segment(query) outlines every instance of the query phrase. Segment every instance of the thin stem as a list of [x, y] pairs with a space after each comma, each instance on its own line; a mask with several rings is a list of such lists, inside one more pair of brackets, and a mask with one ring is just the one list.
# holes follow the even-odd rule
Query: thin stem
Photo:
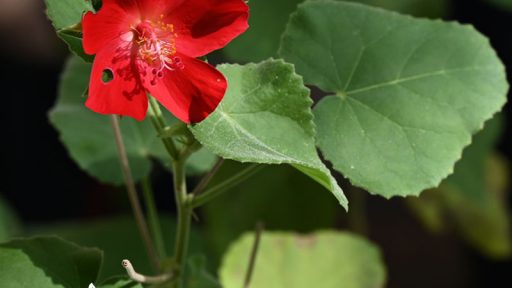
[[351, 199], [350, 197], [351, 209], [347, 215], [348, 225], [350, 230], [361, 235], [367, 235], [368, 231], [368, 223], [366, 211], [366, 196], [365, 192], [356, 188], [350, 189], [350, 193]]
[[257, 223], [256, 228], [255, 234], [255, 238], [251, 253], [248, 266], [246, 273], [244, 284], [244, 288], [249, 288], [250, 286], [251, 281], [254, 269], [257, 256], [257, 253], [259, 248], [261, 237], [264, 227], [262, 223]]
[[174, 282], [174, 287], [183, 287], [183, 274], [185, 270], [186, 259], [188, 247], [191, 220], [192, 210], [188, 202], [188, 197], [186, 184], [185, 165], [184, 161], [180, 160], [176, 161], [173, 161], [174, 182], [175, 194], [178, 218], [178, 225], [176, 233], [175, 252], [175, 257], [174, 259], [178, 269], [178, 281]]
[[142, 178], [141, 183], [144, 201], [145, 202], [149, 225], [157, 251], [161, 259], [166, 258], [166, 254], [164, 244], [159, 217], [155, 202], [154, 196], [149, 177], [146, 176]]
[[[163, 135], [165, 131], [166, 125], [162, 112], [158, 103], [153, 97], [149, 96], [149, 106], [150, 118], [159, 136]], [[169, 138], [162, 138], [162, 141], [166, 149], [173, 160], [179, 159], [179, 153], [173, 140]]]
[[118, 115], [111, 115], [111, 122], [113, 129], [119, 158], [124, 179], [128, 194], [128, 197], [134, 214], [135, 220], [151, 262], [155, 269], [158, 271], [160, 270], [160, 262], [152, 242], [144, 215], [141, 208], [130, 167], [119, 124]]
[[208, 189], [203, 193], [192, 198], [191, 203], [191, 207], [195, 208], [199, 207], [220, 195], [229, 189], [238, 184], [242, 182], [257, 172], [265, 166], [257, 164], [252, 164], [243, 170], [222, 182]]
[[223, 158], [219, 158], [218, 160], [210, 171], [203, 177], [195, 188], [192, 193], [192, 195], [199, 195], [207, 186], [211, 180], [216, 174], [224, 163], [224, 159]]

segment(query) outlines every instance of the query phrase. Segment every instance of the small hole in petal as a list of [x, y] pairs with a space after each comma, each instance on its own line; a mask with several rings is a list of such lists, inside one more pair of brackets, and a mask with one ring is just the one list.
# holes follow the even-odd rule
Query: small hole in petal
[[102, 81], [106, 84], [113, 80], [114, 78], [113, 71], [109, 69], [104, 69], [102, 75]]

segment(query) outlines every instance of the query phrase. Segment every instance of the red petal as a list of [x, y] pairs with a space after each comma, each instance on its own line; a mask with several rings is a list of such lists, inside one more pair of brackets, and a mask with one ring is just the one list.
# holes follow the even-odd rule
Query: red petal
[[[138, 74], [135, 60], [134, 62], [135, 53], [132, 53], [132, 42], [128, 41], [124, 42], [118, 38], [111, 41], [100, 50], [96, 55], [93, 65], [89, 87], [89, 96], [85, 106], [98, 113], [105, 114], [115, 114], [129, 116], [134, 118], [140, 121], [144, 119], [147, 111], [148, 101], [146, 93]], [[113, 75], [113, 79], [107, 83], [102, 80], [103, 74], [105, 70], [110, 70]]]
[[141, 17], [138, 4], [139, 0], [104, 0], [102, 6], [102, 7], [98, 13], [89, 12], [85, 14], [82, 22], [83, 36], [83, 44], [85, 52], [89, 54], [95, 54], [104, 46], [112, 40], [129, 31], [130, 31], [131, 27], [136, 26], [140, 21]]
[[178, 118], [184, 122], [189, 123], [196, 123], [203, 120], [214, 111], [222, 99], [227, 88], [227, 84], [226, 80], [222, 74], [212, 66], [202, 61], [182, 55], [178, 55], [184, 65], [182, 69], [176, 68], [176, 70], [166, 70], [162, 79], [156, 78], [156, 85], [151, 85], [151, 79], [146, 79], [146, 88], [161, 104]]
[[184, 2], [168, 14], [165, 21], [174, 25], [178, 36], [176, 40], [177, 50], [191, 57], [197, 57], [205, 55], [212, 51], [222, 48], [233, 39], [245, 31], [248, 27], [248, 7], [243, 0], [189, 0]]

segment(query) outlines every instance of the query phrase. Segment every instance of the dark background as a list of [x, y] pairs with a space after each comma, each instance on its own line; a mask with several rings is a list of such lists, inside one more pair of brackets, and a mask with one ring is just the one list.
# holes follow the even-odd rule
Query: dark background
[[[67, 55], [65, 46], [56, 38], [53, 29], [43, 13], [45, 7], [38, 1], [13, 1], [15, 8], [0, 7], [1, 113], [1, 153], [2, 177], [0, 193], [15, 209], [24, 223], [31, 225], [36, 223], [74, 219], [94, 218], [130, 211], [123, 190], [102, 185], [81, 171], [68, 156], [66, 151], [59, 141], [57, 132], [48, 124], [47, 113], [54, 103], [59, 75]], [[429, 234], [411, 214], [400, 199], [386, 200], [379, 197], [369, 197], [368, 202], [370, 238], [380, 246], [385, 256], [389, 276], [388, 287], [505, 287], [510, 281], [512, 261], [493, 261], [483, 257], [450, 233], [440, 236]], [[512, 38], [509, 31], [512, 26], [512, 12], [508, 13], [482, 1], [457, 0], [453, 2], [448, 18], [471, 24], [490, 38], [492, 44], [507, 67], [510, 79], [512, 64]], [[505, 132], [497, 149], [511, 161], [511, 129], [510, 125], [511, 105], [505, 107], [507, 118]], [[172, 211], [172, 204], [157, 193], [159, 208]], [[156, 171], [153, 176], [157, 183], [166, 182], [168, 177]]]

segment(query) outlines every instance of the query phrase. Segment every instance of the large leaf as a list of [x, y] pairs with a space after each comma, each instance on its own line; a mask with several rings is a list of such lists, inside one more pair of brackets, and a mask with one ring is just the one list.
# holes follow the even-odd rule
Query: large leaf
[[500, 258], [512, 255], [512, 235], [510, 219], [507, 210], [504, 192], [508, 189], [508, 182], [501, 179], [508, 179], [509, 171], [492, 153], [494, 145], [500, 133], [500, 117], [488, 122], [485, 129], [476, 135], [472, 144], [464, 152], [462, 160], [455, 165], [455, 173], [445, 180], [439, 188], [432, 191], [427, 192], [418, 199], [410, 199], [410, 203], [413, 210], [427, 226], [437, 232], [446, 227], [444, 216], [445, 214], [449, 216], [450, 221], [445, 221], [453, 224], [467, 242], [489, 257]]
[[[35, 229], [35, 233], [55, 234], [67, 240], [76, 242], [81, 245], [97, 247], [103, 250], [105, 255], [103, 264], [98, 279], [104, 280], [113, 275], [122, 275], [126, 273], [121, 264], [122, 259], [128, 259], [131, 261], [138, 272], [148, 275], [154, 274], [151, 268], [149, 260], [145, 249], [135, 223], [131, 216], [122, 216], [113, 218], [101, 219], [95, 221], [81, 222], [69, 222]], [[162, 217], [162, 223], [164, 242], [166, 245], [167, 251], [171, 251], [173, 247], [175, 223], [170, 217]], [[201, 238], [197, 231], [193, 230], [191, 234], [190, 245], [191, 252], [198, 252], [202, 250]]]
[[[88, 86], [91, 64], [86, 63], [76, 57], [72, 57], [68, 62], [60, 82], [58, 101], [49, 114], [50, 121], [60, 133], [60, 138], [72, 157], [83, 170], [103, 182], [119, 185], [123, 183], [123, 179], [118, 158], [113, 132], [109, 117], [95, 113], [86, 108], [84, 104], [86, 99], [82, 95]], [[156, 158], [169, 168], [170, 159], [149, 120], [139, 122], [127, 117], [121, 120], [121, 127], [125, 145], [134, 178], [137, 180], [148, 174], [151, 168], [151, 158]], [[193, 156], [189, 164], [189, 172], [198, 173], [206, 171], [215, 161], [215, 156], [205, 150]], [[168, 120], [173, 121], [172, 117], [166, 112]]]
[[0, 244], [0, 286], [3, 288], [78, 288], [88, 287], [88, 285], [96, 280], [102, 259], [102, 252], [97, 249], [87, 248], [81, 247], [56, 237], [38, 237], [34, 238], [14, 240], [4, 244]]
[[[251, 178], [232, 188], [228, 193], [209, 203], [203, 207], [205, 230], [215, 256], [220, 257], [225, 251], [229, 244], [245, 232], [253, 230], [256, 223], [262, 221], [265, 225], [266, 229], [294, 231], [302, 233], [307, 233], [319, 229], [327, 229], [333, 227], [336, 223], [337, 212], [341, 212], [336, 202], [331, 200], [331, 196], [326, 193], [315, 193], [318, 186], [312, 179], [305, 177], [298, 171], [287, 165], [273, 166], [267, 167]], [[213, 180], [211, 185], [216, 185], [220, 181], [242, 169], [244, 164], [232, 162], [226, 162]]]
[[[250, 16], [249, 20], [250, 28], [243, 34], [232, 41], [223, 51], [229, 59], [244, 62], [257, 62], [275, 56], [277, 52], [281, 35], [285, 28], [287, 20], [289, 16], [303, 0], [252, 0], [248, 3], [250, 7]], [[359, 2], [417, 16], [442, 17], [446, 9], [446, 0], [351, 0], [351, 2]]]
[[309, 91], [304, 86], [300, 77], [294, 73], [293, 66], [280, 60], [270, 60], [257, 64], [249, 64], [244, 66], [234, 65], [220, 65], [219, 70], [228, 78], [229, 88], [223, 100], [214, 113], [204, 121], [190, 128], [197, 139], [212, 152], [225, 158], [245, 162], [252, 162], [270, 164], [288, 163], [311, 177], [330, 190], [342, 205], [347, 209], [347, 201], [336, 181], [322, 162], [317, 154], [314, 139], [315, 131], [310, 108], [312, 101], [309, 97]]
[[19, 220], [16, 214], [10, 206], [0, 197], [0, 243], [4, 242], [6, 241], [20, 232], [20, 225]]
[[315, 116], [318, 132], [318, 144], [325, 157], [354, 184], [374, 193], [387, 197], [399, 195], [417, 195], [424, 189], [436, 186], [453, 171], [454, 164], [461, 156], [463, 148], [470, 143], [472, 134], [481, 129], [484, 121], [490, 118], [504, 105], [508, 88], [503, 66], [486, 39], [470, 26], [415, 18], [357, 4], [331, 1], [314, 1], [303, 4], [291, 18], [281, 44], [280, 53], [286, 60], [296, 64], [297, 71], [304, 76], [305, 82], [335, 95], [326, 97], [316, 106]]
[[[328, 288], [367, 288], [384, 287], [386, 274], [383, 262], [378, 248], [364, 239], [347, 233], [329, 232], [321, 232], [305, 236], [288, 233], [263, 233], [256, 260], [251, 284], [251, 288], [280, 288], [284, 287], [305, 288], [317, 287]], [[221, 281], [225, 288], [242, 287], [254, 239], [254, 234], [247, 234], [234, 243], [224, 258], [220, 273]]]

